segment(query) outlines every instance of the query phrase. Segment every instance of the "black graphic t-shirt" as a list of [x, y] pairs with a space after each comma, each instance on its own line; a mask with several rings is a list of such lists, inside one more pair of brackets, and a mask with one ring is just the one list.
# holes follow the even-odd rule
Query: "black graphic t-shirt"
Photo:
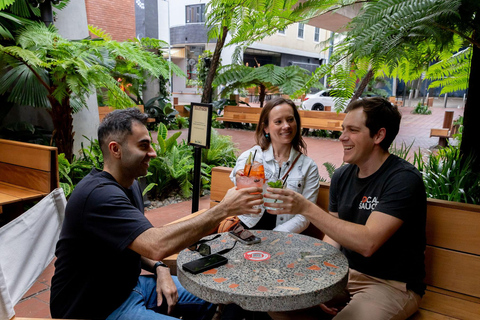
[[402, 227], [389, 239], [370, 257], [365, 257], [347, 248], [341, 248], [348, 259], [350, 267], [365, 274], [388, 280], [395, 280], [407, 283], [407, 288], [423, 296], [425, 287], [423, 280], [425, 276], [424, 254], [426, 241], [425, 236], [426, 214], [426, 193], [420, 172], [412, 165], [406, 161], [394, 155], [390, 155], [380, 168], [373, 174], [365, 178], [358, 178], [358, 167], [354, 165], [346, 165], [336, 170], [331, 182], [329, 212], [338, 212], [340, 219], [364, 225], [372, 212], [376, 211], [393, 216], [403, 221]]

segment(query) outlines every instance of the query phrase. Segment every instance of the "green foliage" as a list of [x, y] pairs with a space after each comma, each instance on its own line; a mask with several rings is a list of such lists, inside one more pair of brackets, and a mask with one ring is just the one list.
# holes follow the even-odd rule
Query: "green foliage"
[[97, 139], [91, 140], [85, 137], [90, 142], [90, 146], [88, 148], [84, 148], [82, 143], [81, 157], [74, 157], [71, 163], [66, 159], [63, 153], [59, 154], [58, 158], [60, 186], [63, 188], [67, 198], [71, 194], [78, 183], [94, 168], [101, 170], [103, 170], [103, 156]]
[[226, 85], [222, 92], [223, 97], [237, 89], [249, 88], [263, 85], [267, 90], [278, 87], [282, 93], [289, 95], [294, 95], [302, 88], [309, 78], [308, 71], [297, 66], [293, 66], [281, 67], [269, 64], [256, 68], [252, 68], [242, 65], [229, 65], [225, 66], [219, 70], [219, 75], [215, 78], [213, 86]]
[[420, 152], [415, 153], [414, 163], [423, 174], [423, 179], [427, 193], [426, 197], [451, 201], [480, 204], [480, 173], [472, 171], [472, 164], [473, 158], [469, 156], [463, 160], [459, 148], [452, 146], [438, 150], [438, 154], [430, 154], [424, 159]]
[[412, 111], [413, 114], [417, 114], [430, 115], [432, 112], [428, 107], [427, 105], [423, 105], [421, 101], [417, 103], [417, 105]]
[[165, 124], [166, 126], [170, 126], [176, 123], [176, 115], [178, 115], [178, 111], [173, 108], [169, 100], [164, 95], [159, 95], [159, 96], [152, 98], [145, 103], [144, 107], [145, 113], [147, 113], [151, 118], [155, 118], [156, 122]]
[[282, 180], [278, 180], [274, 182], [273, 181], [271, 182], [267, 182], [268, 186], [272, 188], [283, 188], [283, 185]]
[[389, 149], [389, 153], [396, 155], [401, 158], [407, 161], [409, 161], [410, 160], [408, 156], [409, 153], [413, 145], [414, 141], [409, 145], [407, 145], [403, 140], [400, 146], [401, 147], [397, 147], [396, 143], [392, 144]]
[[[320, 177], [320, 181], [323, 182], [327, 182], [330, 181], [334, 173], [337, 168], [336, 167], [333, 163], [328, 162], [324, 162], [323, 164], [327, 171], [328, 177], [329, 175], [329, 180], [327, 181], [327, 179], [323, 177]], [[344, 165], [344, 163], [342, 163], [340, 167]]]
[[463, 121], [464, 117], [463, 116], [459, 116], [457, 120], [454, 120], [453, 125], [457, 125], [459, 126], [457, 132], [458, 133], [453, 134], [453, 138], [459, 142], [459, 144], [462, 140], [463, 134]]
[[[168, 131], [165, 125], [160, 124], [158, 131], [158, 143], [151, 143], [157, 153], [157, 157], [151, 160], [149, 170], [152, 174], [146, 177], [147, 183], [152, 184], [151, 197], [167, 198], [172, 192], [178, 192], [185, 198], [191, 197], [192, 192], [193, 170], [194, 165], [193, 148], [187, 144], [184, 139], [180, 144], [176, 141], [182, 132], [177, 132], [167, 139]], [[236, 161], [236, 154], [238, 151], [234, 146], [230, 136], [222, 136], [212, 129], [210, 148], [202, 150], [201, 183], [203, 189], [210, 189], [211, 169], [216, 166], [226, 166], [233, 167]]]

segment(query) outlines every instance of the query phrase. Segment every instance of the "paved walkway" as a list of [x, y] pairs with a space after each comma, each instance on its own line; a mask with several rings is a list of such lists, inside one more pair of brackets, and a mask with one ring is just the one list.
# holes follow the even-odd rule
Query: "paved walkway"
[[[429, 138], [430, 128], [442, 128], [444, 111], [454, 111], [454, 119], [463, 114], [462, 103], [461, 99], [450, 98], [446, 109], [444, 106], [444, 99], [435, 98], [432, 115], [418, 115], [410, 114], [414, 107], [405, 107], [399, 108], [403, 115], [400, 131], [395, 141], [398, 147], [403, 142], [409, 145], [413, 142], [412, 150], [410, 158], [413, 162], [413, 152], [420, 148], [422, 152], [426, 152], [437, 144], [439, 138]], [[50, 282], [54, 271], [53, 264], [50, 264], [45, 271], [20, 302], [14, 307], [18, 317], [37, 317], [50, 318], [49, 306], [50, 290]], [[342, 150], [341, 143], [337, 140], [309, 137], [305, 137], [309, 156], [317, 162], [321, 177], [329, 177], [322, 163], [329, 162], [337, 166], [342, 164]], [[191, 200], [147, 211], [146, 215], [154, 226], [160, 226], [190, 214], [192, 206]], [[221, 135], [230, 135], [241, 151], [248, 149], [254, 144], [253, 132], [249, 131], [230, 129], [216, 129]], [[209, 195], [200, 199], [199, 209], [209, 208]], [[179, 140], [187, 139], [188, 130], [181, 130], [182, 134]], [[416, 101], [411, 101], [411, 106], [416, 105]]]

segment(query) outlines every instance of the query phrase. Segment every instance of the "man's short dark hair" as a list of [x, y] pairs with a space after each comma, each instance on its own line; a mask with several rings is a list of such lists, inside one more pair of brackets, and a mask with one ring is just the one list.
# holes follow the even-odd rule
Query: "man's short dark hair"
[[148, 115], [147, 115], [136, 108], [128, 108], [126, 109], [115, 110], [112, 112], [108, 113], [100, 124], [98, 131], [98, 141], [105, 158], [108, 154], [108, 144], [113, 140], [119, 143], [123, 143], [127, 135], [132, 134], [132, 124], [135, 120], [146, 126]]
[[386, 99], [379, 97], [373, 97], [371, 98], [367, 98], [359, 99], [353, 102], [347, 107], [346, 112], [349, 112], [361, 107], [366, 115], [366, 126], [370, 131], [370, 136], [373, 137], [381, 128], [385, 128], [387, 134], [379, 146], [387, 152], [389, 148], [399, 131], [401, 115], [397, 107], [393, 105]]

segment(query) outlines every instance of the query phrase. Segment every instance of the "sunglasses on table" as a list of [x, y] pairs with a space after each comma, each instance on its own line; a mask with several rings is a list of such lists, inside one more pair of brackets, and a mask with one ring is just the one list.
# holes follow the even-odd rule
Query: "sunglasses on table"
[[[205, 242], [208, 242], [218, 238], [222, 235], [218, 234], [212, 238], [208, 239], [202, 239], [187, 248], [191, 251], [196, 251], [201, 254], [199, 255], [205, 256], [210, 255], [212, 254], [211, 249], [211, 247]], [[226, 253], [233, 249], [235, 246], [237, 241], [235, 241], [232, 247], [224, 249], [215, 253], [221, 255]]]

